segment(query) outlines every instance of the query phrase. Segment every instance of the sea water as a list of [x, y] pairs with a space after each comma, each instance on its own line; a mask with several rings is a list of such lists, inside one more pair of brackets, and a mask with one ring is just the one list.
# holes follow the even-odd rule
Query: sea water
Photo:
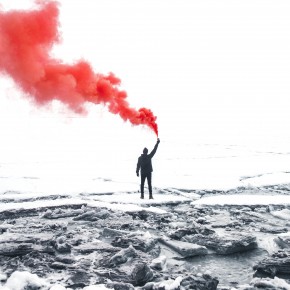
[[[285, 146], [274, 146], [254, 147], [246, 145], [220, 144], [180, 144], [176, 142], [164, 142], [160, 143], [158, 150], [153, 159], [153, 186], [157, 189], [165, 189], [172, 188], [190, 191], [210, 190], [219, 190], [224, 191], [237, 188], [257, 188], [270, 185], [290, 184], [290, 150]], [[93, 152], [84, 156], [83, 154], [70, 156], [60, 154], [39, 157], [0, 162], [0, 195], [6, 192], [44, 194], [61, 194], [96, 193], [136, 191], [139, 189], [139, 179], [136, 175], [136, 167], [137, 159], [143, 148], [133, 148], [133, 144], [127, 148], [114, 148], [114, 144], [111, 144], [110, 149]], [[115, 149], [118, 153], [112, 153]]]

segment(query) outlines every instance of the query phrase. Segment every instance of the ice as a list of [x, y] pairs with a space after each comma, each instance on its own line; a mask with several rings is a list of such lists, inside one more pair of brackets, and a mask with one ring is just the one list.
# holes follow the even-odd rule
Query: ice
[[39, 288], [48, 286], [48, 285], [46, 281], [40, 278], [35, 274], [32, 274], [26, 271], [22, 272], [18, 271], [15, 271], [15, 272], [11, 274], [4, 286], [0, 289], [3, 290], [19, 290]]
[[274, 216], [284, 220], [290, 220], [290, 210], [288, 209], [283, 209], [279, 211], [271, 211], [271, 214]]
[[191, 204], [194, 205], [269, 205], [274, 204], [272, 205], [285, 204], [290, 204], [290, 196], [284, 195], [267, 195], [257, 194], [253, 195], [237, 194], [221, 195], [223, 194], [220, 195], [208, 196], [192, 202]]
[[167, 290], [175, 290], [180, 288], [180, 284], [182, 280], [182, 278], [183, 277], [179, 276], [174, 280], [170, 279], [166, 281], [164, 281], [159, 284], [159, 288]]
[[250, 283], [259, 288], [281, 289], [290, 290], [290, 284], [289, 284], [284, 280], [277, 277], [272, 278], [274, 279], [266, 278], [254, 278]]

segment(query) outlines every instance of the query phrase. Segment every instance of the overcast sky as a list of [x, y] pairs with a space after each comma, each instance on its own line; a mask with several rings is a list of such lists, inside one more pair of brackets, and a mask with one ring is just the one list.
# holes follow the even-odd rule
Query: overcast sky
[[[233, 143], [243, 141], [262, 143], [278, 140], [285, 142], [290, 141], [290, 116], [289, 112], [290, 82], [290, 1], [245, 0], [241, 1], [145, 0], [60, 0], [60, 29], [63, 41], [54, 48], [52, 56], [71, 63], [82, 58], [90, 62], [96, 72], [104, 73], [113, 72], [122, 80], [122, 88], [127, 91], [130, 104], [137, 108], [145, 106], [151, 109], [157, 117], [161, 139], [166, 141], [174, 138], [183, 142], [223, 142]], [[97, 106], [90, 109], [90, 114], [86, 117], [80, 117], [62, 110], [58, 105], [52, 110], [36, 108], [23, 97], [11, 80], [0, 76], [0, 129], [2, 144], [7, 159], [8, 154], [15, 156], [15, 147], [23, 146], [22, 152], [33, 154], [38, 150], [40, 155], [52, 148], [62, 147], [77, 151], [89, 145], [89, 153], [110, 144], [114, 151], [113, 141], [122, 146], [132, 140], [154, 144], [156, 136], [146, 129], [125, 124], [118, 116], [111, 116], [103, 109]], [[0, 0], [2, 9], [29, 9], [34, 6], [34, 2], [26, 0]]]

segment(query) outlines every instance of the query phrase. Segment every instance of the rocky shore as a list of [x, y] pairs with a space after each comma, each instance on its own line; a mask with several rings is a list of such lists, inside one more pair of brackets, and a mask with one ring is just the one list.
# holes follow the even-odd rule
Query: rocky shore
[[[102, 207], [91, 207], [84, 200], [84, 204], [77, 204], [9, 210], [0, 212], [0, 285], [0, 289], [92, 289], [111, 288], [116, 290], [139, 289], [149, 290], [198, 289], [202, 290], [221, 289], [290, 289], [290, 236], [288, 232], [290, 224], [290, 210], [285, 206], [211, 206], [195, 205], [189, 202], [154, 205], [159, 211], [148, 210], [148, 205], [144, 205], [142, 210], [131, 211], [113, 210]], [[21, 281], [23, 288], [10, 288], [16, 280]]]

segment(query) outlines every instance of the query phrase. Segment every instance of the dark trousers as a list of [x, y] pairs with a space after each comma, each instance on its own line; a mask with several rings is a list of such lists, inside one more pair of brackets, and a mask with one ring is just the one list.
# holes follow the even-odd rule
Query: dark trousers
[[149, 192], [149, 196], [152, 196], [152, 183], [151, 185], [152, 176], [151, 171], [150, 173], [142, 174], [141, 175], [141, 197], [144, 197], [144, 188], [145, 180], [147, 179], [148, 186]]

